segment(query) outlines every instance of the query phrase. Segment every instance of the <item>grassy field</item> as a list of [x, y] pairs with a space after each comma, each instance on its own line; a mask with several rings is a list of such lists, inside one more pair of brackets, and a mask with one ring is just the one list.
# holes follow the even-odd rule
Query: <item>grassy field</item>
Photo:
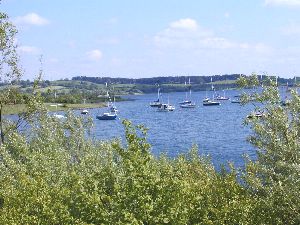
[[[225, 80], [221, 81], [218, 81], [212, 82], [212, 84], [219, 84], [219, 85], [222, 84], [220, 85], [225, 84], [235, 84], [236, 82], [236, 80]], [[211, 84], [211, 83], [210, 81], [208, 84]]]

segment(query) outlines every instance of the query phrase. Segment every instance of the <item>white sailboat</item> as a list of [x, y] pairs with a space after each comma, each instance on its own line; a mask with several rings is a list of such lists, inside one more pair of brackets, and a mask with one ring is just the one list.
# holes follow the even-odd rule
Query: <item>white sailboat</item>
[[[90, 112], [86, 109], [82, 109], [81, 114], [84, 115], [88, 114]], [[86, 100], [86, 99], [83, 99], [83, 103], [85, 106]]]
[[223, 96], [219, 95], [214, 99], [219, 100], [229, 100], [229, 97], [226, 97], [225, 92], [225, 90], [223, 90]]
[[[187, 97], [187, 91], [186, 94], [186, 100], [182, 102], [179, 103], [181, 108], [195, 108], [196, 106], [196, 104], [195, 103], [191, 101], [191, 92], [192, 93], [191, 89], [190, 78], [189, 79], [189, 89], [190, 97], [188, 100]], [[186, 86], [186, 81], [185, 84]]]
[[206, 95], [204, 99], [203, 98], [203, 102], [208, 102], [210, 100], [207, 95], [207, 89], [206, 91]]
[[[107, 112], [105, 112], [101, 114], [96, 115], [96, 118], [100, 120], [115, 120], [117, 117], [117, 111], [113, 111], [111, 107], [112, 106], [111, 102], [112, 103], [109, 95], [108, 90], [106, 95], [108, 99], [107, 106], [110, 110]], [[107, 84], [106, 82], [106, 86], [107, 88]]]
[[158, 91], [157, 96], [158, 94], [157, 100], [156, 100], [152, 102], [150, 102], [150, 106], [153, 107], [159, 107], [161, 105], [160, 98], [160, 89], [158, 86]]
[[[220, 102], [219, 101], [215, 101], [214, 98], [214, 93], [212, 99], [207, 99], [204, 101], [203, 102], [203, 106], [213, 106], [220, 105]], [[212, 81], [212, 76], [211, 78], [211, 90], [214, 91], [214, 87]]]
[[162, 104], [158, 107], [157, 111], [160, 112], [166, 112], [173, 111], [175, 110], [175, 106], [173, 106], [173, 105], [169, 103], [169, 98], [168, 96], [168, 101], [167, 105], [166, 103], [160, 103]]

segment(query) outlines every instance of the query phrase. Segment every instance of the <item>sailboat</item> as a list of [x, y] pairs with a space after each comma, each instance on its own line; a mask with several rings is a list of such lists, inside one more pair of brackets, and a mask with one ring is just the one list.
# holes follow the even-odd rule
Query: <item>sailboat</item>
[[[205, 101], [203, 99], [203, 106], [211, 106], [220, 105], [220, 102], [214, 100], [214, 94], [212, 99], [210, 99], [206, 98]], [[212, 81], [212, 76], [211, 78], [211, 90], [214, 91], [214, 87]]]
[[[88, 114], [90, 112], [86, 109], [82, 109], [81, 114], [84, 115]], [[86, 100], [86, 99], [83, 99], [83, 103], [85, 106]]]
[[216, 95], [218, 96], [214, 99], [219, 100], [229, 100], [229, 97], [226, 97], [225, 94], [225, 90], [223, 90], [223, 96], [219, 95]]
[[[108, 99], [107, 107], [111, 109], [109, 110], [111, 111], [105, 112], [102, 114], [97, 115], [96, 118], [100, 120], [115, 120], [117, 117], [117, 113], [116, 111], [112, 111], [111, 104], [111, 100], [108, 92], [108, 90], [106, 95]], [[106, 86], [107, 88], [107, 84], [106, 82]]]
[[[188, 104], [192, 103], [191, 102], [191, 100], [188, 100], [187, 94], [189, 93], [185, 92], [185, 100], [184, 100], [178, 103], [181, 105]], [[185, 88], [187, 84], [186, 85], [186, 80], [185, 83]]]
[[167, 103], [163, 103], [158, 107], [157, 111], [160, 112], [165, 112], [174, 111], [175, 109], [176, 108], [172, 105], [166, 104]]
[[169, 98], [168, 96], [168, 101], [167, 105], [166, 103], [160, 103], [162, 104], [158, 107], [157, 111], [160, 112], [166, 112], [173, 111], [175, 110], [175, 106], [173, 106], [173, 105], [169, 103]]
[[203, 98], [203, 102], [208, 102], [210, 100], [207, 95], [207, 91], [206, 90], [206, 95], [204, 99]]
[[115, 104], [116, 100], [115, 102], [115, 97], [114, 86], [113, 88], [113, 92], [114, 94], [113, 101], [114, 102], [110, 101], [110, 112], [112, 112], [117, 113], [118, 111], [118, 110]]
[[157, 100], [156, 100], [152, 102], [150, 102], [150, 106], [153, 107], [159, 107], [162, 103], [160, 101], [160, 89], [158, 86], [158, 94], [157, 92], [158, 97]]
[[[190, 98], [188, 101], [187, 96], [187, 91], [186, 94], [186, 100], [182, 102], [179, 103], [181, 108], [195, 108], [196, 106], [196, 104], [191, 101], [191, 92], [190, 77], [189, 80], [189, 88]], [[185, 84], [186, 86], [186, 83]]]
[[220, 105], [220, 102], [216, 101], [213, 99], [211, 100], [206, 101], [208, 102], [203, 102], [203, 106], [213, 106]]

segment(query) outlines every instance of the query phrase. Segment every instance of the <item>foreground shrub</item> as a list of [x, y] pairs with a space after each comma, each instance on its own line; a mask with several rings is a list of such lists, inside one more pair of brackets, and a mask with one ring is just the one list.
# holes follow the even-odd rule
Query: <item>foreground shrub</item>
[[183, 155], [173, 160], [163, 157], [155, 158], [150, 151], [150, 146], [146, 140], [146, 129], [140, 126], [135, 128], [129, 121], [124, 121], [126, 137], [126, 147], [118, 139], [110, 142], [98, 142], [87, 139], [85, 123], [79, 118], [70, 115], [66, 121], [62, 122], [44, 115], [33, 125], [30, 137], [16, 132], [11, 134], [8, 138], [6, 144], [1, 147], [0, 176], [0, 187], [1, 205], [0, 224], [171, 224], [244, 224], [251, 223], [250, 215], [252, 208], [252, 200], [245, 190], [236, 180], [236, 173], [234, 169], [227, 173], [217, 173], [207, 158], [199, 156], [195, 147], [188, 155]]

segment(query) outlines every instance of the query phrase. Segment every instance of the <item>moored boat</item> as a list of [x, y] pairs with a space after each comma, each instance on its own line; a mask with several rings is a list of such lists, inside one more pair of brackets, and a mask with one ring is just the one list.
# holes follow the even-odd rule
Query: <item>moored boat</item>
[[180, 107], [183, 108], [195, 108], [196, 106], [196, 104], [191, 102], [192, 103], [185, 104], [181, 104]]
[[192, 102], [189, 100], [185, 100], [183, 101], [178, 103], [181, 105], [190, 104]]
[[[186, 99], [184, 101], [180, 102], [179, 103], [181, 108], [195, 108], [196, 106], [196, 104], [195, 103], [191, 101], [191, 96], [192, 90], [191, 92], [191, 87], [190, 78], [189, 80], [189, 100], [187, 97], [187, 91], [186, 94]], [[185, 85], [186, 87], [186, 82]]]
[[207, 100], [209, 101], [203, 102], [203, 106], [213, 106], [220, 105], [220, 102], [212, 100]]
[[218, 100], [229, 100], [229, 97], [226, 97], [225, 94], [225, 90], [223, 90], [223, 94], [224, 92], [223, 96], [219, 95], [217, 95], [215, 99]]
[[174, 111], [175, 109], [175, 107], [174, 106], [170, 104], [166, 104], [162, 103], [157, 109], [158, 112], [165, 112]]
[[83, 109], [81, 112], [81, 114], [85, 115], [89, 113], [90, 112], [86, 109]]
[[106, 112], [101, 115], [97, 115], [96, 118], [100, 120], [115, 120], [117, 118], [117, 114], [115, 113], [110, 112]]
[[158, 96], [157, 100], [156, 100], [152, 102], [150, 102], [150, 107], [160, 107], [162, 103], [161, 104], [160, 97], [160, 88], [158, 88]]
[[258, 111], [250, 113], [247, 117], [249, 119], [257, 118], [261, 118], [266, 116], [265, 113]]

